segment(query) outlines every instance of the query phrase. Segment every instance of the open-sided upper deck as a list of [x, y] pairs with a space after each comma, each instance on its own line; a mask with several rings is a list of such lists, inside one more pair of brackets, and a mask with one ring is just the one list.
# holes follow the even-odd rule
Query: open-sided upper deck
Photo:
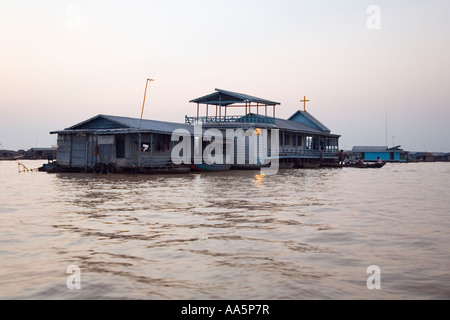
[[[188, 102], [197, 104], [197, 113], [196, 117], [190, 117], [186, 116], [185, 122], [188, 124], [201, 123], [243, 122], [264, 123], [272, 124], [275, 122], [268, 116], [271, 110], [273, 119], [275, 116], [275, 107], [281, 103], [240, 93], [233, 92], [220, 89], [215, 89], [214, 93], [191, 100]], [[205, 115], [200, 115], [200, 105], [205, 105]], [[236, 114], [232, 112], [237, 108], [245, 109], [245, 112], [240, 112], [240, 114]], [[265, 117], [257, 117], [260, 113]], [[249, 115], [253, 113], [257, 116]]]

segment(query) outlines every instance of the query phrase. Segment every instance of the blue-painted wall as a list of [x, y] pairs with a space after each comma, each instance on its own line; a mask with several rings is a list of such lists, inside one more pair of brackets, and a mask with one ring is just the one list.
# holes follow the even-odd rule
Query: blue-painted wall
[[400, 161], [400, 152], [394, 152], [394, 157], [392, 160], [389, 152], [366, 152], [364, 155], [364, 160], [367, 161], [377, 161], [377, 157], [381, 157], [379, 158], [383, 161]]

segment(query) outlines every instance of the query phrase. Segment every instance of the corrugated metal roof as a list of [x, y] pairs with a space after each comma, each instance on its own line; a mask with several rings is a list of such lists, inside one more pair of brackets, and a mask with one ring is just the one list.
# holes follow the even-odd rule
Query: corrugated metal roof
[[330, 133], [332, 131], [329, 129], [322, 123], [308, 112], [307, 111], [303, 111], [299, 110], [293, 114], [288, 120], [296, 121], [295, 118], [299, 116], [302, 116], [308, 120], [314, 125], [322, 131]]
[[386, 146], [354, 146], [352, 150], [352, 152], [387, 152], [387, 150]]
[[[136, 133], [153, 132], [157, 133], [170, 134], [177, 129], [182, 129], [187, 130], [190, 134], [194, 134], [194, 127], [186, 124], [161, 121], [154, 120], [150, 120], [134, 118], [117, 116], [106, 115], [100, 114], [63, 130], [50, 132], [51, 134], [64, 133], [86, 133], [107, 134]], [[94, 128], [89, 126], [89, 123], [99, 119], [103, 119], [112, 122], [107, 126], [103, 127], [99, 126]], [[114, 124], [118, 125], [115, 128]]]
[[280, 103], [240, 93], [219, 89], [216, 88], [214, 93], [195, 99], [188, 101], [192, 103], [197, 103], [213, 105], [224, 106], [230, 105], [236, 103], [258, 103], [264, 105], [269, 105], [273, 106], [275, 105], [279, 105]]
[[[321, 135], [331, 135], [331, 134], [321, 131], [306, 125], [302, 123], [290, 120], [286, 120], [277, 118], [276, 117], [275, 124], [279, 129], [284, 129], [284, 130], [301, 132], [314, 134]], [[335, 136], [337, 135], [332, 135]]]
[[362, 153], [362, 152], [366, 153], [375, 152], [385, 153], [390, 152], [400, 152], [405, 150], [401, 149], [400, 150], [400, 146], [392, 147], [393, 148], [388, 148], [385, 146], [354, 146], [352, 150], [352, 152], [358, 153], [356, 152]]
[[[187, 124], [142, 119], [140, 124], [140, 119], [136, 118], [106, 115], [98, 115], [63, 130], [49, 132], [52, 134], [71, 134], [75, 133], [116, 134], [139, 133], [153, 133], [171, 134], [177, 129], [184, 129], [192, 135], [194, 134], [194, 126]], [[224, 123], [212, 123], [203, 127], [203, 132], [209, 128], [244, 127], [255, 127], [277, 129], [294, 132], [334, 137], [340, 136], [321, 131], [299, 122], [277, 118], [269, 117], [275, 121], [275, 124], [253, 123], [230, 122]], [[109, 124], [102, 127], [101, 125], [106, 123], [101, 123], [95, 128], [89, 124], [99, 119], [106, 120], [117, 126]], [[262, 115], [256, 115], [260, 117], [266, 117]]]
[[165, 122], [166, 121], [150, 120], [143, 119], [141, 120], [136, 118], [122, 117], [105, 115], [101, 115], [106, 118], [124, 125], [130, 128], [141, 130], [146, 130], [154, 132], [171, 133], [177, 129], [184, 129], [188, 131], [193, 134], [193, 126], [181, 123]]
[[[270, 123], [258, 122], [243, 122], [239, 121], [231, 122], [221, 122], [211, 123], [204, 125], [204, 127], [211, 128], [235, 128], [237, 127], [245, 129], [254, 127], [272, 129], [278, 129], [288, 131], [301, 133], [318, 135], [332, 137], [340, 137], [340, 135], [331, 134], [331, 133], [318, 130], [300, 122], [289, 120], [279, 118], [267, 117], [274, 121]], [[263, 118], [267, 116], [250, 113], [248, 115], [255, 117], [259, 117]], [[241, 117], [245, 118], [246, 116]]]

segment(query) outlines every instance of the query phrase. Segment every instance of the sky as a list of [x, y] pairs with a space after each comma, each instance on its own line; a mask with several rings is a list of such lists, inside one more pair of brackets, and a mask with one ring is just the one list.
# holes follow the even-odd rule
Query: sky
[[3, 1], [0, 5], [0, 149], [27, 149], [33, 147], [46, 147], [56, 144], [56, 135], [49, 135], [50, 131], [63, 129], [99, 114], [140, 117], [146, 78], [153, 77], [146, 100], [144, 118], [184, 123], [184, 117], [196, 115], [196, 106], [188, 101], [210, 93], [218, 88], [252, 95], [281, 103], [277, 110], [277, 117], [286, 118], [304, 107], [300, 101], [305, 95], [309, 101], [306, 109], [335, 133], [341, 135], [340, 147], [346, 149], [359, 145], [400, 145], [407, 151], [450, 152], [450, 60], [450, 0], [417, 1], [413, 0], [382, 1], [378, 0], [304, 0], [276, 0], [104, 1], [19, 1]]

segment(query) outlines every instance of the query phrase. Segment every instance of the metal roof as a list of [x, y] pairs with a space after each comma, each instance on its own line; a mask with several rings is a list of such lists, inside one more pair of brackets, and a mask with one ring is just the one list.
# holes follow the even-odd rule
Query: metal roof
[[[140, 119], [136, 118], [106, 115], [101, 114], [74, 125], [63, 130], [49, 132], [52, 134], [76, 134], [91, 133], [104, 135], [107, 134], [147, 133], [154, 133], [171, 134], [177, 129], [185, 129], [190, 135], [194, 135], [194, 126], [187, 124], [142, 119], [139, 127]], [[275, 121], [270, 123], [253, 122], [245, 123], [240, 122], [214, 123], [208, 125], [204, 125], [203, 132], [209, 128], [244, 127], [255, 127], [277, 129], [294, 132], [333, 137], [339, 137], [339, 135], [332, 134], [318, 130], [303, 123], [290, 120], [268, 117]], [[92, 124], [97, 120], [105, 120], [109, 123], [101, 122], [96, 123], [94, 127]], [[265, 116], [250, 113], [250, 115], [261, 117]]]
[[[78, 133], [114, 134], [154, 132], [155, 133], [171, 134], [177, 129], [186, 129], [190, 134], [194, 134], [194, 127], [186, 124], [144, 119], [116, 116], [106, 115], [100, 114], [63, 130], [50, 132], [51, 134]], [[108, 126], [103, 126], [100, 124], [94, 127], [88, 124], [100, 119], [109, 121]]]
[[391, 152], [400, 152], [404, 150], [402, 149], [400, 149], [400, 144], [399, 146], [388, 148], [385, 146], [354, 146], [352, 150], [352, 152], [365, 152], [363, 153], [378, 152], [382, 153]]
[[271, 105], [269, 106], [279, 105], [280, 103], [240, 93], [219, 89], [216, 88], [214, 93], [195, 99], [188, 101], [191, 103], [207, 104], [212, 105], [223, 106], [227, 106], [236, 103], [258, 103], [264, 105]]
[[298, 120], [294, 120], [299, 116], [302, 116], [322, 131], [330, 133], [332, 131], [329, 129], [322, 123], [309, 113], [310, 112], [304, 111], [298, 110], [298, 111], [288, 118], [288, 120], [296, 121]]
[[[324, 132], [300, 122], [278, 118], [268, 117], [263, 115], [259, 115], [251, 113], [248, 114], [235, 121], [225, 122], [215, 122], [204, 124], [204, 128], [235, 128], [237, 127], [246, 129], [251, 128], [257, 127], [259, 128], [276, 129], [293, 132], [331, 137], [340, 137], [340, 135], [332, 134], [328, 132]], [[268, 122], [260, 121], [250, 121], [248, 122], [240, 120], [251, 119], [255, 118], [268, 118], [268, 120], [273, 120]]]
[[319, 135], [331, 136], [336, 137], [340, 137], [340, 135], [331, 134], [331, 133], [318, 130], [307, 125], [299, 122], [277, 118], [275, 120], [275, 125], [280, 129], [284, 129], [284, 130], [300, 132], [309, 133]]

